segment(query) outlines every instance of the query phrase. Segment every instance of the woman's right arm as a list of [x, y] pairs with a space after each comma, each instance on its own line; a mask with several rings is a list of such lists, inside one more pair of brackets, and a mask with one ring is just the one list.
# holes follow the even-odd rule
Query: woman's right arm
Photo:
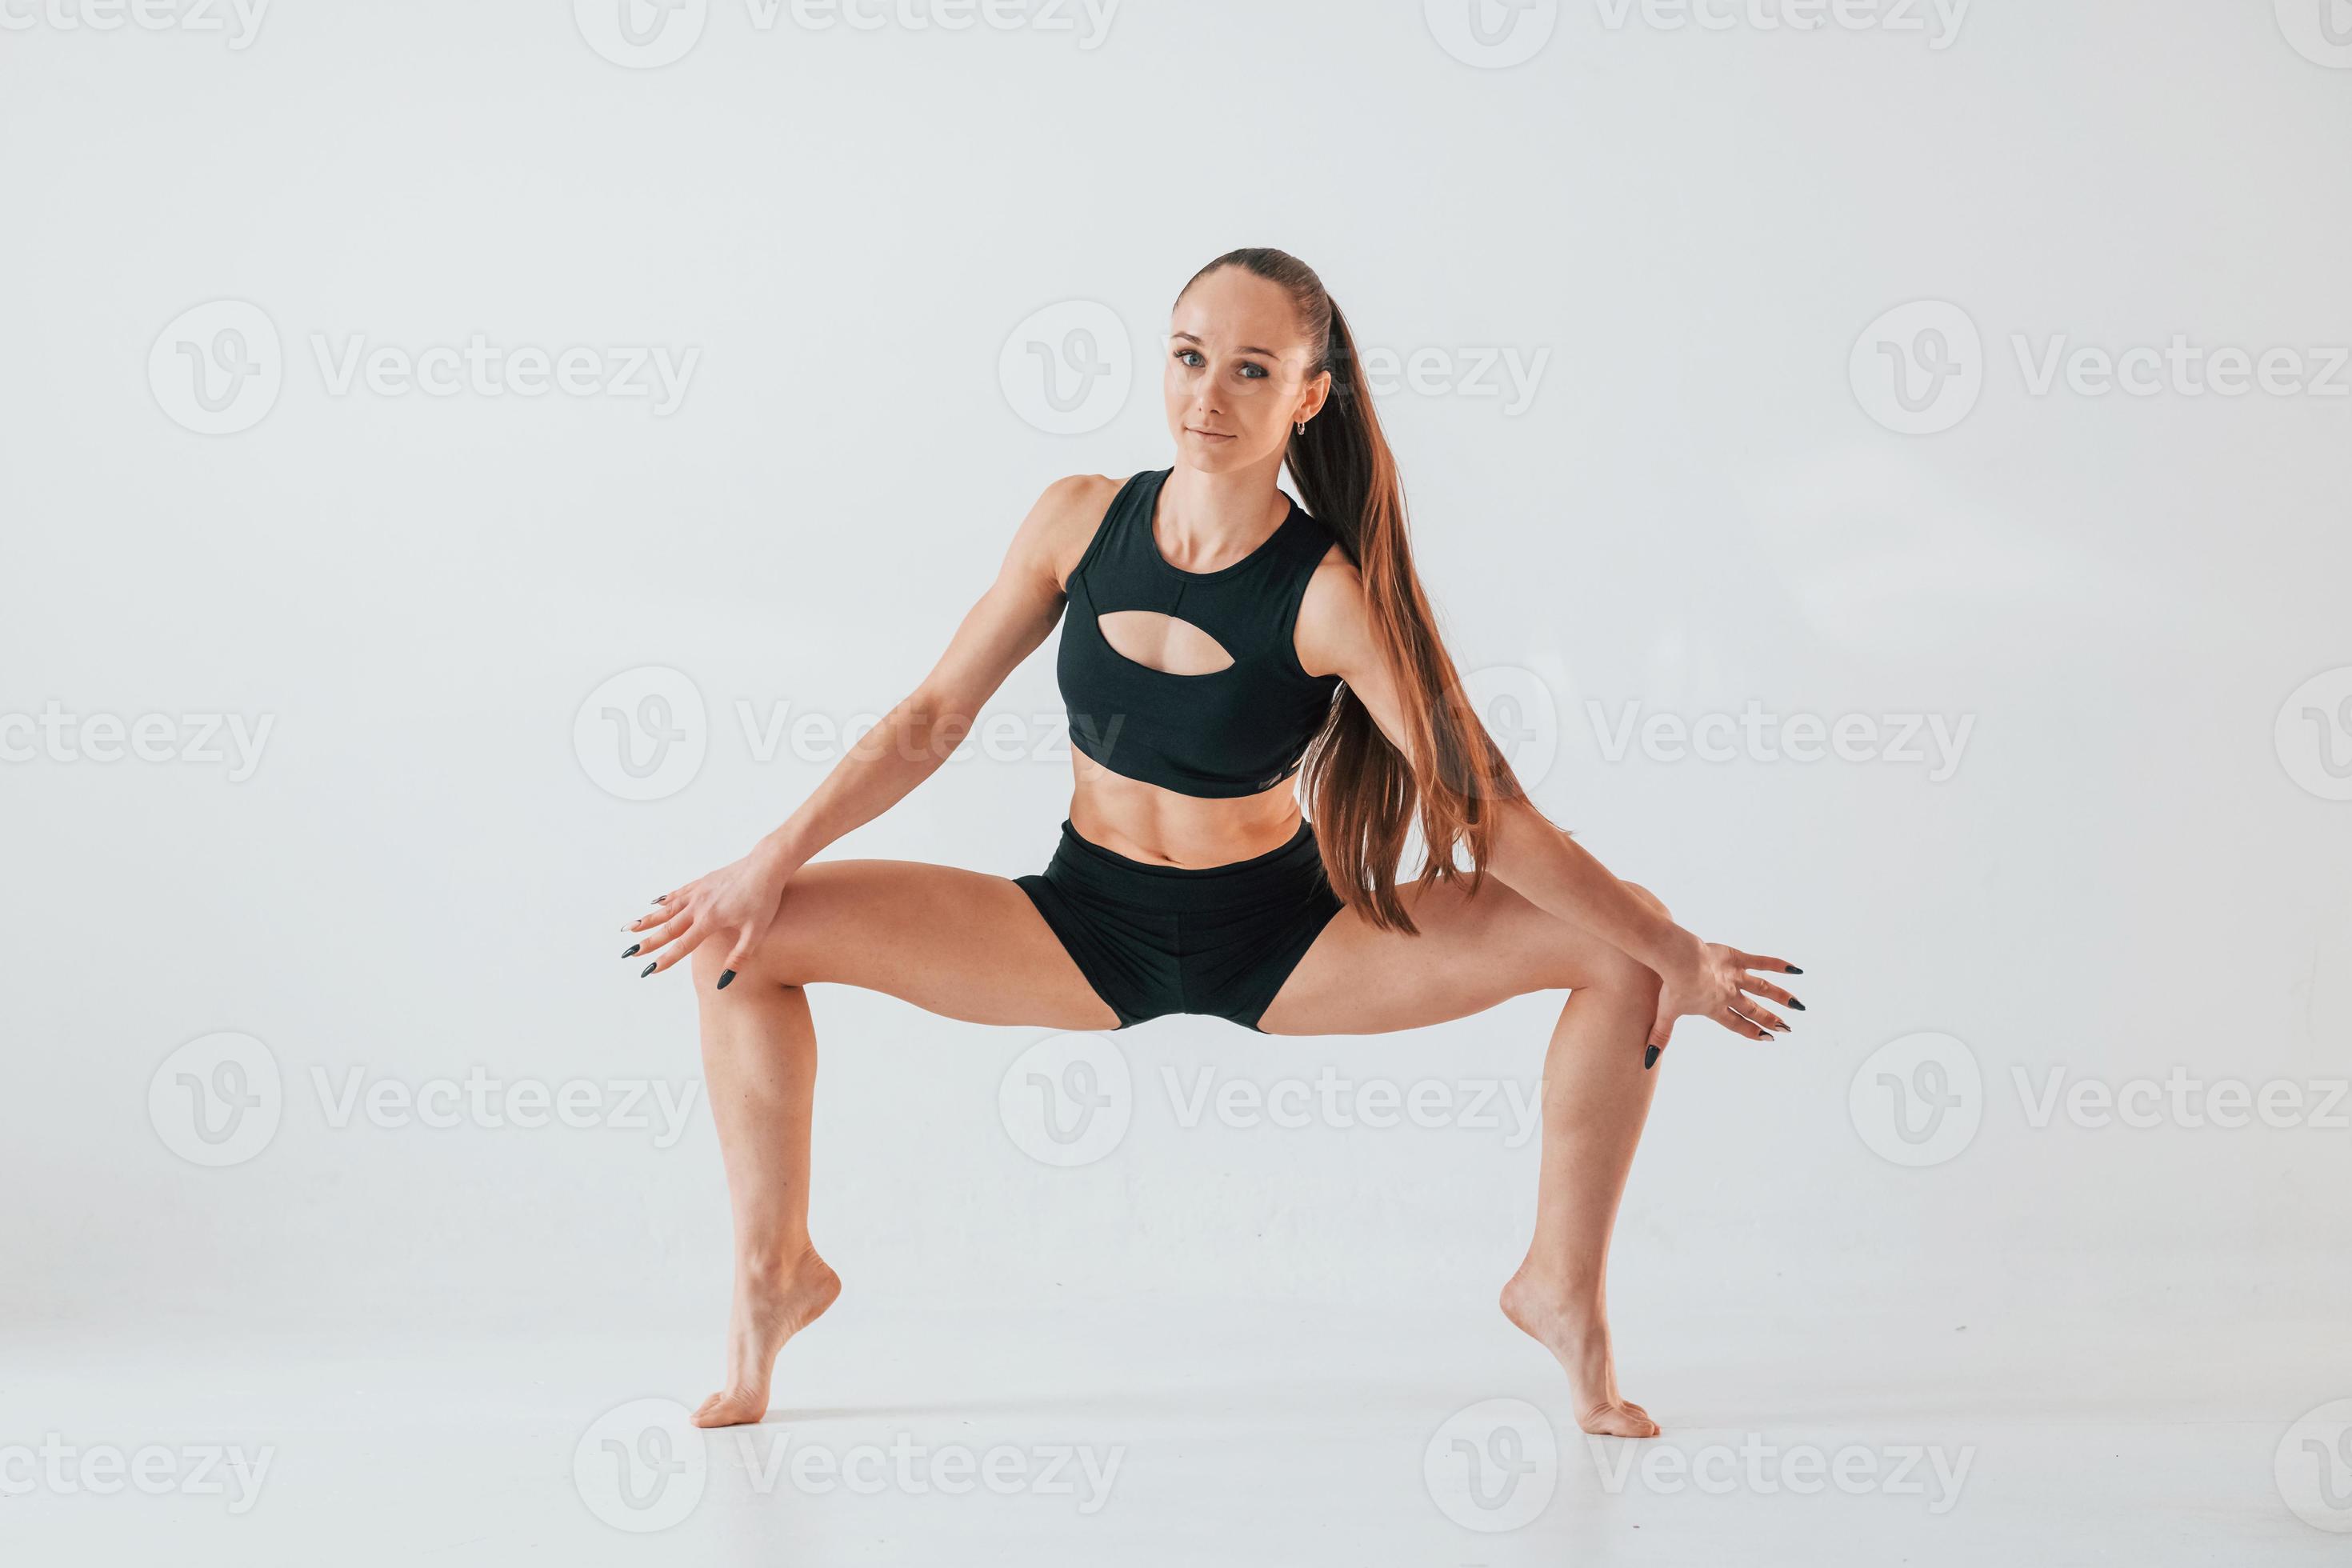
[[722, 987], [773, 921], [790, 876], [832, 843], [886, 812], [937, 771], [976, 722], [981, 710], [1009, 674], [1044, 641], [1062, 613], [1064, 576], [1082, 554], [1108, 499], [1099, 476], [1078, 476], [1055, 481], [1034, 505], [1004, 555], [996, 578], [963, 619], [932, 670], [839, 761], [801, 806], [741, 859], [660, 897], [657, 909], [625, 929], [643, 935], [636, 951], [656, 955], [644, 973], [667, 968], [707, 942], [724, 942], [729, 953]]
[[937, 771], [977, 721], [981, 710], [1012, 671], [1040, 646], [1058, 620], [1063, 604], [1062, 573], [1068, 563], [1060, 559], [1085, 490], [1101, 481], [1081, 476], [1055, 482], [1035, 503], [1010, 545], [994, 581], [964, 617], [937, 664], [908, 696], [850, 750], [801, 806], [754, 851], [794, 870], [847, 833], [879, 816]]

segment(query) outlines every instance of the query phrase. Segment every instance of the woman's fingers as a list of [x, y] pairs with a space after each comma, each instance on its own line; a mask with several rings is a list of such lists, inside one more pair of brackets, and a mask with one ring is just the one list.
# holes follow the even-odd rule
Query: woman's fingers
[[683, 929], [665, 940], [667, 944], [656, 958], [641, 972], [640, 978], [669, 968], [692, 953], [700, 944], [707, 933], [705, 929], [687, 921]]
[[1777, 957], [1749, 953], [1734, 950], [1734, 954], [1743, 969], [1790, 973], [1802, 973], [1803, 970], [1783, 959]]
[[726, 955], [714, 988], [723, 990], [736, 978], [738, 970], [747, 963], [751, 954], [755, 951], [764, 932], [764, 927], [747, 926], [742, 930]]
[[624, 952], [623, 957], [633, 957], [641, 954], [651, 955], [682, 937], [694, 925], [691, 918], [683, 916], [642, 933], [638, 941]]
[[1762, 997], [1800, 1011], [1807, 1010], [1802, 1003], [1785, 988], [1767, 981], [1743, 977], [1739, 983], [1739, 988], [1749, 995]]
[[1770, 1032], [1756, 1022], [1743, 1016], [1727, 1004], [1710, 1015], [1714, 1020], [1733, 1032], [1752, 1039], [1770, 1039]]
[[691, 912], [692, 900], [688, 889], [679, 889], [656, 897], [649, 910], [624, 927], [626, 931], [637, 931], [657, 923], [667, 921]]

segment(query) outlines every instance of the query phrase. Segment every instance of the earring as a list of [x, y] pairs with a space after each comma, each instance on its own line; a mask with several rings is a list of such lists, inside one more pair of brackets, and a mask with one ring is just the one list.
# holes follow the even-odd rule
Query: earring
[[1297, 422], [1296, 432], [1297, 436], [1303, 437], [1307, 427], [1307, 423], [1304, 419]]

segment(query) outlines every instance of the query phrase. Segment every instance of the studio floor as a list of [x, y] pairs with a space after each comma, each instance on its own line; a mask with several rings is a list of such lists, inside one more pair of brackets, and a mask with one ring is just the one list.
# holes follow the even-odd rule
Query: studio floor
[[698, 1436], [676, 1423], [709, 1386], [714, 1335], [474, 1339], [218, 1333], [205, 1337], [11, 1332], [0, 1395], [0, 1559], [14, 1563], [871, 1563], [1892, 1564], [2342, 1563], [2352, 1541], [2299, 1518], [2286, 1498], [2303, 1455], [2297, 1418], [2346, 1394], [2341, 1336], [2314, 1323], [1943, 1322], [1931, 1315], [1795, 1323], [1723, 1320], [1621, 1331], [1626, 1386], [1667, 1428], [1653, 1444], [1584, 1439], [1572, 1426], [1563, 1378], [1496, 1316], [1129, 1301], [1027, 1313], [895, 1310], [850, 1299], [787, 1352], [766, 1425]]

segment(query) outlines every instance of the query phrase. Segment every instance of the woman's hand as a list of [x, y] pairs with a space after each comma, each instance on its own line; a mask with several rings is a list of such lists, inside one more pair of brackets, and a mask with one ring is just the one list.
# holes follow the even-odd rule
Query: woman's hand
[[1759, 997], [1803, 1012], [1804, 1005], [1779, 984], [1754, 977], [1750, 971], [1801, 973], [1800, 969], [1780, 958], [1748, 953], [1723, 945], [1694, 942], [1685, 960], [1661, 972], [1661, 996], [1645, 1052], [1645, 1068], [1652, 1067], [1671, 1037], [1675, 1021], [1682, 1016], [1706, 1016], [1750, 1039], [1769, 1039], [1774, 1032], [1787, 1032], [1790, 1026], [1759, 1001]]
[[746, 857], [655, 899], [656, 909], [624, 929], [639, 936], [622, 956], [654, 955], [640, 977], [671, 967], [708, 942], [721, 944], [728, 954], [717, 987], [723, 989], [734, 977], [736, 968], [755, 949], [776, 917], [786, 884], [798, 866], [763, 846]]

